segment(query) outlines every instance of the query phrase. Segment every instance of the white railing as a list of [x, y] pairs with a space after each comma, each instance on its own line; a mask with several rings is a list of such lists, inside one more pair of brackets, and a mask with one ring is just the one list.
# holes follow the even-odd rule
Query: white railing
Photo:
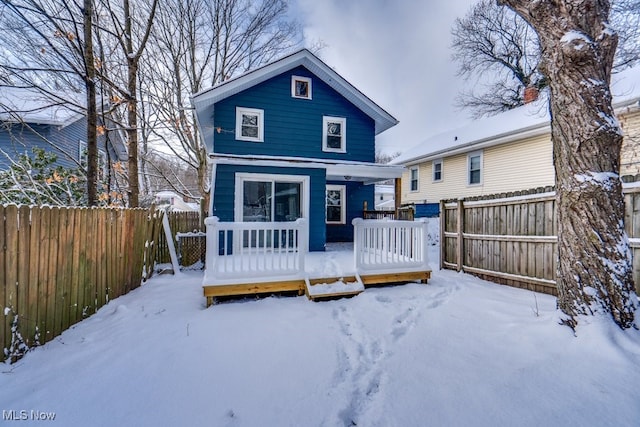
[[205, 280], [210, 284], [245, 283], [264, 282], [265, 277], [275, 280], [281, 278], [297, 276], [304, 277], [304, 259], [308, 249], [308, 222], [301, 218], [293, 222], [222, 222], [216, 217], [210, 217], [205, 220], [207, 231], [207, 246]]
[[427, 230], [427, 222], [421, 219], [414, 221], [403, 221], [383, 219], [379, 220], [365, 220], [357, 218], [352, 221], [354, 228], [354, 249], [355, 265], [358, 272], [363, 273], [383, 273], [397, 271], [416, 271], [428, 269]]

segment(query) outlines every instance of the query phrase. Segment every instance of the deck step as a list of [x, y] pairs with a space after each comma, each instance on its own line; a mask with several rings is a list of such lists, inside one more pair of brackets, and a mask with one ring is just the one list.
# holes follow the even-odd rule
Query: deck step
[[350, 277], [344, 277], [328, 279], [305, 279], [307, 297], [311, 300], [328, 299], [355, 296], [366, 290], [362, 281], [358, 276], [352, 276]]

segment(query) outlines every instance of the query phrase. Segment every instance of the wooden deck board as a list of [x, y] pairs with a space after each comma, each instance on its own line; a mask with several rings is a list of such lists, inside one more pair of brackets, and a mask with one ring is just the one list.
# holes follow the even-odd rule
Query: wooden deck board
[[[297, 292], [299, 296], [307, 293], [305, 279], [298, 279], [294, 280], [256, 283], [240, 283], [228, 285], [216, 285], [212, 284], [203, 286], [203, 293], [207, 300], [207, 307], [213, 304], [215, 298], [220, 297], [226, 297], [252, 295], [286, 292]], [[426, 271], [360, 275], [360, 277], [365, 287], [387, 284], [399, 283], [418, 280], [425, 284], [431, 276], [431, 270], [424, 270]], [[333, 277], [327, 278], [320, 278], [308, 279], [311, 284], [331, 283], [341, 279], [348, 282], [356, 280], [355, 276], [346, 276], [338, 278]], [[316, 299], [325, 299], [331, 297], [354, 295], [353, 291], [352, 292], [334, 293], [337, 295], [325, 295], [317, 296]]]

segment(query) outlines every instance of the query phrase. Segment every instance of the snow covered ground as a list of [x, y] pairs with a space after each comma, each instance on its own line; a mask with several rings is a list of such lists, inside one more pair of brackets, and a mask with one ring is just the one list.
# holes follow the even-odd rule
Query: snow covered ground
[[[36, 425], [35, 418], [55, 414], [54, 422], [36, 422], [40, 425], [85, 426], [494, 426], [636, 426], [640, 420], [640, 331], [623, 332], [598, 318], [580, 327], [576, 338], [567, 327], [559, 326], [554, 297], [497, 285], [450, 271], [437, 271], [437, 266], [428, 285], [413, 284], [369, 289], [355, 298], [313, 303], [302, 297], [275, 297], [232, 301], [205, 309], [205, 300], [201, 295], [201, 272], [188, 272], [177, 278], [167, 275], [154, 278], [140, 288], [109, 303], [95, 315], [77, 325], [47, 345], [37, 348], [16, 364], [0, 364], [0, 404], [5, 424], [10, 417], [32, 420], [18, 425]], [[431, 260], [437, 260], [436, 245]]]

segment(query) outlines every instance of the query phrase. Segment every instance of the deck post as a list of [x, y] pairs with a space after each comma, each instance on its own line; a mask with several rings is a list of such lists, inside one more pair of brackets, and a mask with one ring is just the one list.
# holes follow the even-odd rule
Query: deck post
[[206, 254], [205, 270], [208, 270], [209, 274], [213, 274], [215, 271], [215, 265], [219, 252], [219, 237], [218, 228], [219, 218], [215, 216], [211, 217], [207, 217], [204, 222], [206, 227], [206, 245], [207, 249]]
[[363, 233], [362, 225], [364, 220], [361, 218], [355, 218], [351, 221], [354, 228], [354, 240], [353, 244], [354, 248], [353, 252], [354, 254], [354, 265], [357, 273], [360, 266], [360, 255]]
[[429, 267], [428, 248], [429, 243], [428, 242], [428, 224], [426, 218], [420, 218], [416, 221], [421, 223], [421, 247], [424, 263], [425, 270]]

